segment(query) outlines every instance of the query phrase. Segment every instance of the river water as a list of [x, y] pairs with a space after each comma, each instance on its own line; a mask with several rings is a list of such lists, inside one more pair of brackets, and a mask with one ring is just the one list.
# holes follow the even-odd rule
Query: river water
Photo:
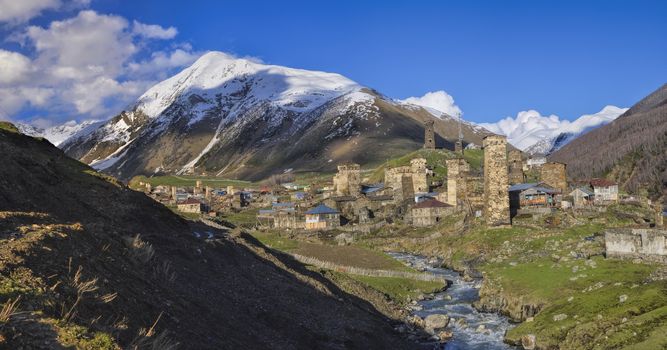
[[449, 350], [478, 349], [496, 350], [501, 349], [517, 349], [503, 342], [504, 333], [513, 326], [507, 318], [497, 313], [485, 313], [479, 312], [473, 308], [472, 303], [479, 299], [479, 288], [482, 280], [466, 281], [456, 272], [445, 268], [433, 267], [425, 257], [401, 253], [389, 253], [392, 257], [410, 266], [426, 269], [426, 272], [439, 275], [452, 282], [445, 292], [435, 293], [435, 299], [418, 302], [421, 309], [412, 312], [423, 318], [431, 314], [447, 314], [451, 319], [447, 329], [453, 332], [453, 337], [447, 343], [435, 348]]

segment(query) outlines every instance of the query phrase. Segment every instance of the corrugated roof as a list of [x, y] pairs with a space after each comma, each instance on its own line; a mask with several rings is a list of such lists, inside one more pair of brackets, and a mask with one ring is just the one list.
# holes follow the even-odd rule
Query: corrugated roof
[[306, 214], [335, 214], [340, 213], [335, 209], [331, 208], [323, 204], [321, 204], [314, 208], [313, 208], [306, 212]]
[[596, 187], [608, 187], [612, 186], [617, 185], [617, 183], [603, 178], [595, 178], [590, 181], [591, 186]]
[[534, 187], [538, 186], [538, 183], [518, 183], [520, 184], [516, 184], [509, 187], [509, 192], [520, 191], [521, 191]]
[[180, 204], [200, 204], [202, 203], [198, 200], [193, 198], [189, 198], [184, 201], [177, 203]]

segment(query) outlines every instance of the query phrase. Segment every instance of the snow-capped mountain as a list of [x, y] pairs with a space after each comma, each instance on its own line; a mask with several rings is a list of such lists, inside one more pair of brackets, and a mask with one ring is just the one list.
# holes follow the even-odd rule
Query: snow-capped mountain
[[[60, 146], [70, 155], [121, 178], [126, 179], [138, 174], [197, 172], [251, 178], [259, 178], [284, 169], [305, 170], [334, 170], [337, 163], [350, 160], [365, 164], [384, 161], [388, 158], [420, 147], [423, 141], [423, 121], [433, 119], [440, 146], [449, 145], [458, 135], [455, 118], [438, 117], [421, 107], [392, 100], [339, 74], [311, 71], [264, 64], [218, 52], [209, 52], [181, 72], [149, 89], [130, 107], [91, 132], [71, 138]], [[466, 122], [464, 126], [465, 141], [481, 144], [481, 138], [490, 132]]]
[[30, 124], [24, 123], [16, 123], [17, 128], [24, 134], [35, 137], [43, 137], [50, 141], [53, 145], [58, 146], [66, 140], [92, 126], [100, 124], [100, 122], [94, 120], [90, 120], [79, 123], [75, 121], [69, 121], [61, 125], [45, 128], [40, 128]]
[[562, 120], [557, 115], [543, 116], [538, 112], [533, 110], [519, 112], [516, 118], [507, 117], [496, 123], [484, 123], [480, 125], [495, 133], [506, 135], [510, 144], [530, 154], [550, 154], [579, 136], [595, 128], [609, 123], [629, 109], [608, 105], [595, 114], [583, 115], [574, 121]]

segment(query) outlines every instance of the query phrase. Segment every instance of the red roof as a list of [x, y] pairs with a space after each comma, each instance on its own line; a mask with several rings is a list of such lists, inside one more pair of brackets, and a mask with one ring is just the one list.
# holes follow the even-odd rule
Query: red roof
[[198, 200], [193, 198], [189, 198], [184, 201], [178, 203], [179, 205], [182, 204], [200, 204], [202, 203]]
[[451, 205], [444, 203], [434, 199], [430, 199], [426, 200], [416, 204], [413, 208], [419, 209], [420, 208], [432, 208], [441, 207], [445, 208], [448, 207], [452, 207]]
[[590, 181], [590, 185], [594, 187], [608, 187], [617, 185], [617, 183], [603, 178], [595, 178]]

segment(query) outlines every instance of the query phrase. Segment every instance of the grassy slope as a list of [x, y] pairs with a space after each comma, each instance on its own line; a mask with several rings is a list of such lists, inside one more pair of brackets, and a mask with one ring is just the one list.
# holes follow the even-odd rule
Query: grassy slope
[[249, 181], [226, 179], [210, 176], [173, 175], [166, 175], [164, 176], [155, 176], [151, 177], [141, 176], [136, 176], [130, 180], [129, 185], [131, 188], [135, 188], [139, 187], [139, 182], [149, 183], [153, 186], [165, 185], [168, 186], [195, 187], [197, 179], [201, 181], [203, 186], [209, 186], [215, 188], [224, 188], [228, 186], [235, 186], [236, 188], [255, 187], [257, 185]]
[[[445, 160], [455, 158], [456, 154], [450, 150], [440, 149], [435, 150], [421, 149], [400, 157], [391, 159], [387, 161], [375, 169], [369, 176], [369, 182], [383, 182], [385, 169], [394, 167], [410, 165], [410, 161], [415, 158], [422, 157], [426, 159], [428, 165], [434, 170], [434, 180], [446, 180], [446, 171]], [[483, 150], [465, 150], [464, 157], [471, 165], [472, 169], [479, 169], [483, 161]]]
[[[623, 226], [635, 223], [621, 213], [650, 217], [650, 210], [633, 206], [615, 205], [607, 213], [574, 222], [560, 214], [530, 226], [488, 230], [478, 225], [464, 234], [448, 234], [425, 243], [411, 241], [400, 237], [413, 236], [404, 230], [396, 230], [394, 236], [386, 231], [368, 237], [362, 244], [376, 248], [386, 246], [445, 258], [453, 267], [463, 270], [472, 264], [485, 275], [485, 287], [480, 292], [483, 299], [493, 300], [500, 294], [509, 305], [497, 305], [521, 317], [521, 305], [533, 305], [542, 309], [531, 322], [525, 322], [508, 332], [507, 339], [517, 343], [524, 334], [535, 334], [540, 347], [569, 349], [620, 348], [637, 344], [634, 348], [657, 349], [666, 346], [667, 339], [663, 338], [667, 330], [667, 281], [652, 281], [650, 277], [658, 267], [650, 264], [634, 264], [628, 261], [608, 260], [600, 256], [604, 251], [602, 238], [595, 235], [603, 232], [606, 225]], [[554, 321], [554, 315], [567, 314], [568, 318], [562, 321]], [[549, 228], [549, 223], [560, 222], [561, 226]], [[625, 302], [618, 301], [621, 294], [628, 297]], [[584, 256], [593, 256], [589, 261]]]
[[[183, 220], [155, 201], [95, 172], [87, 166], [71, 159], [47, 142], [0, 129], [0, 153], [4, 158], [0, 170], [0, 304], [21, 297], [16, 313], [0, 320], [0, 348], [61, 348], [66, 345], [81, 348], [132, 348], [136, 340], [149, 342], [157, 349], [168, 348], [168, 344], [155, 342], [161, 333], [189, 348], [364, 348], [397, 346], [408, 349], [412, 345], [395, 334], [387, 318], [366, 301], [342, 291], [329, 280], [284, 255], [269, 251], [250, 236], [227, 236], [216, 230]], [[195, 239], [193, 232], [203, 231], [215, 231], [216, 240]], [[137, 335], [154, 323], [161, 314], [154, 337]], [[94, 285], [93, 290], [80, 293], [82, 281]], [[138, 348], [152, 348], [146, 344]]]

